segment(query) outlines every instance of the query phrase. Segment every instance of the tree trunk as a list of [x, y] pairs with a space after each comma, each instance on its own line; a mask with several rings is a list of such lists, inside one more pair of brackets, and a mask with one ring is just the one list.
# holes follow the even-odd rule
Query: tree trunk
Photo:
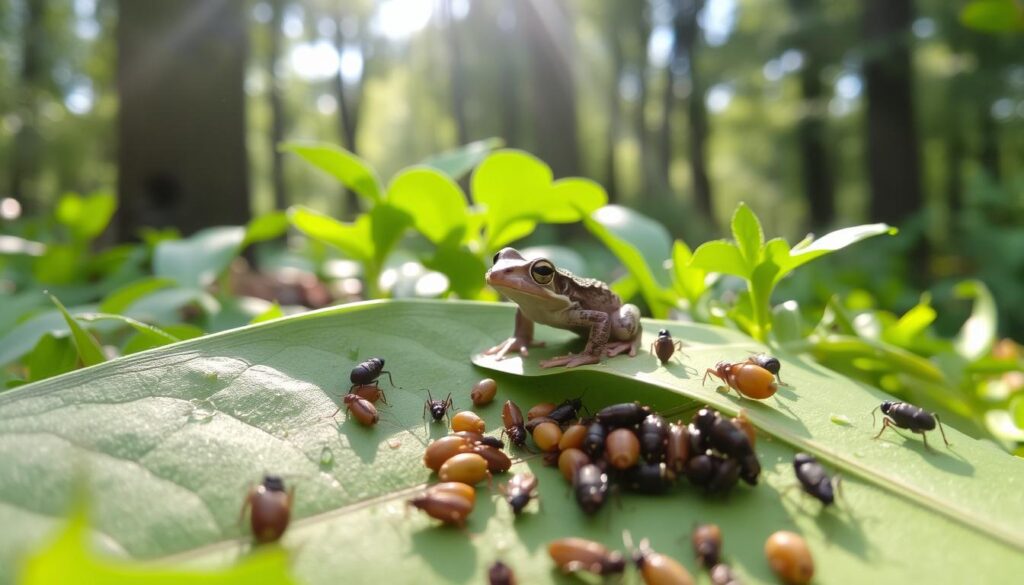
[[704, 4], [704, 0], [681, 0], [674, 24], [677, 45], [680, 50], [680, 55], [685, 61], [685, 66], [691, 89], [687, 102], [689, 122], [690, 163], [696, 210], [709, 220], [713, 220], [711, 187], [706, 167], [705, 151], [708, 134], [708, 122], [705, 101], [705, 89], [697, 67], [696, 53], [699, 31], [697, 16]]
[[611, 51], [612, 62], [611, 67], [610, 86], [608, 90], [608, 129], [605, 160], [606, 170], [606, 186], [610, 203], [618, 200], [616, 151], [621, 129], [621, 103], [619, 85], [623, 71], [624, 61], [621, 41], [618, 34], [619, 16], [617, 3], [612, 3], [608, 8], [608, 21], [607, 36]]
[[923, 201], [919, 173], [920, 168], [912, 90], [913, 75], [911, 70], [909, 29], [913, 18], [911, 0], [868, 0], [865, 6], [864, 23], [866, 42], [869, 47], [864, 65], [867, 112], [867, 156], [871, 192], [870, 205], [871, 219], [897, 225], [922, 208]]
[[[831, 226], [835, 216], [834, 183], [827, 145], [827, 128], [826, 119], [828, 95], [820, 79], [823, 66], [821, 61], [822, 45], [829, 41], [820, 37], [822, 33], [818, 27], [801, 27], [794, 38], [795, 44], [806, 58], [799, 75], [803, 104], [803, 111], [797, 131], [802, 166], [801, 171], [803, 185], [810, 212], [810, 221], [813, 231]], [[790, 5], [794, 13], [814, 22], [818, 22], [820, 10], [815, 0], [790, 0]]]
[[676, 59], [676, 50], [677, 42], [674, 38], [669, 60], [664, 69], [664, 84], [662, 96], [661, 118], [658, 135], [658, 172], [666, 186], [671, 186], [672, 136], [671, 121], [674, 109], [674, 90], [675, 78], [673, 70]]
[[[347, 86], [340, 65], [334, 79], [335, 96], [338, 107], [338, 131], [344, 148], [357, 155], [359, 151], [357, 137], [363, 92], [369, 64], [368, 43], [360, 42], [360, 53], [363, 59], [363, 67], [360, 78], [351, 87]], [[335, 18], [335, 36], [334, 43], [340, 57], [346, 49], [347, 40], [345, 31], [346, 19], [342, 11]], [[359, 197], [354, 191], [342, 188], [345, 205], [343, 215], [348, 219], [354, 219], [359, 211]], [[359, 35], [365, 35], [365, 23], [360, 21]]]
[[269, 27], [269, 46], [267, 60], [267, 67], [269, 83], [268, 97], [271, 111], [271, 130], [270, 135], [272, 159], [272, 178], [275, 208], [282, 211], [290, 204], [284, 174], [284, 159], [283, 154], [278, 147], [285, 139], [286, 114], [279, 79], [277, 73], [277, 64], [281, 55], [281, 45], [283, 18], [284, 0], [271, 0], [270, 7], [273, 12]]
[[647, 43], [650, 32], [650, 24], [646, 17], [644, 4], [632, 5], [626, 4], [634, 12], [631, 16], [635, 21], [634, 26], [637, 39], [637, 62], [638, 90], [634, 113], [634, 122], [636, 138], [638, 144], [641, 198], [650, 198], [653, 194], [652, 167], [646, 118], [646, 106], [648, 98], [647, 68], [648, 64], [647, 55]]
[[463, 78], [464, 65], [462, 59], [458, 30], [452, 12], [452, 0], [444, 0], [442, 6], [445, 28], [445, 35], [448, 45], [448, 60], [450, 80], [450, 95], [452, 107], [452, 113], [457, 133], [457, 141], [459, 145], [468, 144], [469, 138], [465, 110], [465, 90]]
[[10, 191], [12, 196], [20, 201], [26, 214], [31, 213], [39, 204], [39, 194], [38, 184], [44, 145], [37, 126], [38, 119], [37, 96], [44, 88], [49, 65], [46, 55], [47, 40], [46, 17], [47, 4], [45, 0], [27, 0], [24, 7], [25, 11], [22, 38], [23, 43], [19, 86], [15, 90], [15, 107], [21, 124], [14, 136], [11, 158]]
[[250, 218], [248, 170], [245, 139], [245, 97], [243, 85], [248, 43], [244, 0], [122, 0], [119, 4], [118, 43], [118, 82], [120, 95], [119, 140], [120, 239], [132, 239], [138, 226], [175, 227], [188, 234], [206, 226], [243, 224]]
[[531, 61], [531, 83], [536, 154], [550, 165], [556, 177], [579, 175], [580, 162], [575, 87], [572, 67], [573, 31], [566, 0], [547, 0], [543, 2], [519, 2], [519, 13]]
[[502, 137], [508, 147], [521, 147], [523, 142], [519, 126], [520, 84], [516, 56], [521, 47], [517, 34], [520, 25], [517, 21], [516, 0], [505, 0], [499, 9], [497, 26], [500, 41], [494, 45], [499, 53], [495, 58], [500, 68], [501, 107], [502, 117], [501, 121]]

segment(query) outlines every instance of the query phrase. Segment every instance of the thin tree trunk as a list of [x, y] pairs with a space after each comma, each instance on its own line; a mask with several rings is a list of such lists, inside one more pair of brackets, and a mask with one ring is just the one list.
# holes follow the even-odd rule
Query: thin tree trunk
[[572, 66], [573, 30], [568, 6], [566, 0], [547, 0], [543, 2], [519, 2], [521, 20], [529, 49], [532, 77], [531, 82], [536, 153], [551, 167], [556, 177], [578, 176], [580, 163], [575, 85]]
[[637, 37], [638, 51], [637, 63], [638, 89], [634, 121], [636, 138], [638, 142], [641, 198], [648, 198], [653, 194], [652, 183], [652, 164], [646, 118], [646, 108], [648, 97], [647, 68], [648, 64], [647, 55], [647, 42], [650, 30], [643, 4], [629, 7], [635, 12], [635, 32]]
[[[369, 59], [366, 42], [361, 44], [361, 55], [363, 59], [363, 67], [360, 79], [351, 88], [347, 86], [340, 65], [334, 79], [335, 96], [338, 107], [338, 131], [343, 147], [354, 154], [358, 154], [359, 150], [357, 139], [359, 116]], [[342, 12], [335, 17], [335, 48], [340, 57], [345, 52], [347, 40], [345, 34], [346, 21]], [[359, 211], [359, 197], [353, 190], [342, 188], [345, 205], [343, 215], [349, 219], [354, 219]], [[365, 35], [361, 22], [359, 35]]]
[[619, 17], [618, 4], [613, 2], [608, 8], [608, 20], [607, 37], [610, 45], [612, 58], [611, 67], [610, 86], [607, 93], [608, 97], [608, 130], [605, 159], [606, 171], [606, 185], [610, 202], [615, 202], [618, 198], [618, 177], [616, 157], [616, 152], [621, 130], [621, 103], [619, 85], [623, 71], [624, 61], [621, 41], [618, 34]]
[[675, 33], [685, 62], [691, 90], [687, 103], [689, 122], [690, 163], [696, 209], [709, 220], [713, 220], [712, 211], [712, 196], [711, 187], [706, 167], [705, 152], [708, 135], [708, 122], [705, 103], [705, 89], [698, 70], [696, 57], [699, 31], [697, 16], [704, 4], [704, 0], [681, 0], [680, 10], [675, 21]]
[[273, 13], [269, 26], [269, 45], [267, 65], [269, 84], [268, 96], [271, 110], [271, 130], [270, 135], [272, 159], [272, 178], [275, 208], [280, 210], [286, 208], [289, 204], [290, 200], [288, 196], [284, 173], [284, 159], [283, 154], [278, 147], [285, 139], [286, 114], [279, 79], [277, 75], [277, 64], [281, 55], [281, 45], [283, 18], [284, 0], [271, 0], [270, 6]]
[[922, 208], [923, 200], [920, 179], [920, 168], [912, 90], [912, 74], [909, 43], [910, 37], [909, 31], [913, 16], [911, 0], [868, 0], [865, 5], [864, 27], [867, 44], [870, 48], [864, 66], [867, 112], [867, 157], [871, 191], [870, 210], [872, 220], [898, 224]]
[[979, 159], [982, 166], [991, 179], [998, 182], [1002, 176], [1000, 165], [999, 129], [990, 112], [987, 104], [982, 104], [979, 109], [980, 131], [980, 148]]
[[458, 145], [469, 143], [469, 141], [465, 110], [465, 90], [463, 78], [463, 64], [458, 31], [452, 12], [452, 0], [444, 0], [442, 5], [445, 27], [445, 34], [448, 45], [448, 60], [450, 80], [450, 92], [452, 113], [456, 128]]
[[47, 44], [45, 21], [47, 6], [46, 0], [27, 0], [24, 7], [25, 13], [22, 37], [22, 59], [19, 86], [16, 90], [16, 109], [21, 124], [14, 136], [11, 158], [10, 193], [20, 201], [26, 214], [31, 213], [38, 204], [38, 184], [43, 148], [42, 140], [37, 125], [38, 119], [37, 96], [43, 89], [48, 67], [45, 56]]
[[677, 42], [673, 39], [673, 46], [671, 50], [670, 57], [665, 67], [664, 74], [664, 84], [662, 96], [661, 118], [658, 135], [658, 171], [666, 186], [671, 186], [672, 136], [672, 126], [671, 122], [674, 109], [674, 91], [675, 77], [673, 72]]
[[248, 168], [245, 138], [245, 97], [243, 85], [248, 49], [245, 2], [240, 0], [121, 0], [119, 7], [118, 39], [119, 133], [119, 238], [132, 239], [138, 226], [176, 227], [186, 234], [207, 226], [244, 224], [250, 217]]
[[500, 53], [496, 58], [501, 70], [500, 80], [501, 94], [500, 100], [502, 115], [502, 136], [509, 147], [520, 147], [523, 142], [519, 125], [519, 109], [520, 99], [518, 69], [516, 65], [515, 57], [520, 47], [518, 36], [519, 24], [516, 20], [516, 10], [515, 5], [518, 0], [506, 0], [499, 9], [498, 23], [500, 42], [494, 45]]

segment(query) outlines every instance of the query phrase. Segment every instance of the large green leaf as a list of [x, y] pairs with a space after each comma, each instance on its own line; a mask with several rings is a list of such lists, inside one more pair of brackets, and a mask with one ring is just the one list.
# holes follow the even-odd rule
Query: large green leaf
[[464, 230], [467, 221], [468, 209], [466, 198], [460, 187], [449, 177], [434, 169], [423, 167], [414, 167], [401, 172], [392, 180], [388, 192], [388, 200], [390, 204], [408, 213], [412, 218], [416, 229], [435, 244], [443, 242], [456, 230]]
[[[469, 357], [511, 333], [514, 307], [495, 304], [404, 301], [351, 305], [295, 316], [144, 352], [0, 394], [0, 466], [0, 580], [10, 582], [19, 552], [34, 547], [61, 522], [80, 472], [87, 471], [96, 537], [124, 556], [208, 567], [235, 563], [242, 545], [237, 515], [246, 486], [268, 471], [284, 474], [297, 489], [293, 525], [285, 539], [297, 580], [307, 583], [409, 583], [482, 582], [485, 568], [498, 557], [514, 567], [523, 583], [572, 583], [553, 570], [544, 545], [549, 540], [570, 535], [594, 538], [620, 549], [623, 528], [696, 571], [685, 538], [694, 522], [716, 521], [725, 532], [725, 555], [746, 583], [774, 582], [762, 553], [764, 538], [777, 529], [797, 530], [806, 537], [815, 556], [819, 582], [1013, 582], [1024, 569], [1024, 536], [1018, 520], [1024, 511], [1017, 487], [1024, 478], [1022, 462], [947, 427], [953, 450], [933, 436], [936, 453], [923, 450], [918, 437], [871, 439], [870, 409], [887, 396], [785, 354], [782, 376], [793, 387], [760, 404], [701, 387], [698, 374], [719, 359], [741, 359], [761, 347], [734, 331], [678, 323], [646, 322], [645, 349], [661, 326], [688, 344], [680, 362], [662, 368], [648, 352], [573, 371], [537, 371], [536, 360], [564, 350], [569, 333], [540, 327], [537, 333], [553, 346], [532, 352], [524, 371], [519, 357], [496, 363], [505, 372], [474, 368]], [[539, 476], [541, 504], [516, 519], [495, 492], [480, 486], [475, 510], [465, 531], [441, 527], [403, 504], [431, 476], [420, 462], [425, 442], [446, 431], [421, 419], [426, 387], [437, 396], [452, 391], [457, 407], [466, 408], [471, 384], [487, 375], [499, 380], [499, 400], [478, 410], [493, 433], [500, 425], [502, 400], [511, 398], [523, 406], [581, 395], [591, 410], [621, 400], [640, 400], [660, 410], [691, 410], [706, 402], [732, 413], [742, 405], [762, 431], [757, 447], [765, 471], [757, 488], [739, 487], [727, 498], [706, 497], [683, 485], [664, 498], [623, 494], [592, 519], [581, 515], [558, 472], [523, 451], [515, 467]], [[399, 388], [382, 382], [391, 406], [380, 406], [380, 424], [367, 430], [339, 413], [340, 425], [328, 419], [348, 385], [348, 371], [358, 360], [382, 355]], [[824, 512], [794, 491], [791, 461], [795, 448], [813, 451], [845, 475], [841, 509]], [[849, 417], [850, 425], [837, 425], [831, 415]]]
[[58, 202], [55, 214], [58, 221], [69, 229], [74, 237], [79, 240], [90, 240], [100, 235], [109, 223], [117, 207], [117, 197], [112, 193], [97, 192], [84, 197], [73, 193], [63, 195]]
[[280, 150], [297, 154], [307, 162], [319, 169], [331, 175], [346, 187], [361, 196], [375, 202], [380, 200], [382, 191], [379, 179], [375, 171], [367, 162], [355, 155], [333, 144], [310, 142], [290, 142], [281, 145]]
[[204, 287], [212, 284], [240, 251], [246, 237], [246, 228], [238, 226], [222, 226], [204, 229], [183, 240], [169, 240], [159, 243], [154, 251], [153, 266], [155, 277], [174, 279], [182, 287]]
[[436, 169], [457, 181], [467, 174], [483, 161], [490, 152], [505, 145], [501, 138], [489, 138], [466, 144], [456, 149], [440, 153], [423, 161], [422, 164]]

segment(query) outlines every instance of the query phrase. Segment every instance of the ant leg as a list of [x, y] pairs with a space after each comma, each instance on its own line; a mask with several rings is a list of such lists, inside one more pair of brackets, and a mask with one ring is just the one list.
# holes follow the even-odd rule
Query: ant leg
[[886, 429], [888, 429], [892, 423], [891, 419], [887, 415], [883, 420], [883, 424], [881, 429], [878, 434], [874, 435], [874, 439], [878, 439]]
[[926, 432], [922, 431], [919, 433], [923, 436], [922, 437], [924, 445], [928, 451], [933, 452], [935, 450], [931, 448], [927, 441], [927, 437]]
[[938, 422], [939, 429], [945, 444], [947, 448], [951, 446], [946, 437], [944, 433], [944, 429], [939, 415], [937, 413], [933, 414]]
[[713, 375], [717, 376], [713, 370], [709, 368], [706, 371], [702, 381], [702, 386], [706, 384], [706, 381], [709, 375]]
[[875, 407], [871, 412], [872, 416], [872, 420], [873, 422], [872, 427], [873, 429], [876, 423], [875, 413], [879, 410], [879, 407]]
[[427, 410], [429, 402], [430, 401], [425, 401], [424, 403], [422, 417], [425, 421], [426, 420]]
[[389, 381], [394, 388], [395, 386], [395, 385], [392, 380], [390, 372], [382, 369], [381, 374], [387, 374]]
[[390, 406], [390, 405], [383, 390], [378, 387], [378, 390], [380, 394], [382, 402], [386, 405]]

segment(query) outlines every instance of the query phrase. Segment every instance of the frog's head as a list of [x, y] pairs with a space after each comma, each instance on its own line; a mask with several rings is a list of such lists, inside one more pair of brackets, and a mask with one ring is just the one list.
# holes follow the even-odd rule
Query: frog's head
[[552, 262], [544, 258], [528, 260], [517, 250], [507, 247], [498, 252], [494, 257], [494, 264], [486, 274], [486, 282], [521, 305], [520, 301], [524, 296], [545, 299], [561, 297], [552, 289], [556, 270]]

